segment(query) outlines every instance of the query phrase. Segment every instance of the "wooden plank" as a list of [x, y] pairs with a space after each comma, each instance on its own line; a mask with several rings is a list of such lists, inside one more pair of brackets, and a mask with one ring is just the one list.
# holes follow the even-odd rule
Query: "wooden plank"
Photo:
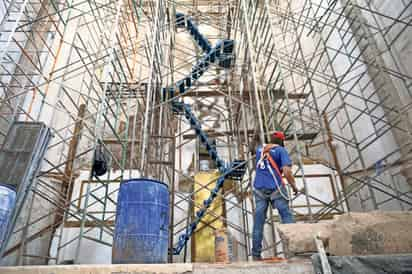
[[306, 99], [308, 96], [308, 94], [304, 93], [289, 93], [288, 95], [288, 99], [297, 100], [302, 99]]
[[[86, 221], [85, 223], [85, 227], [100, 227], [104, 224], [106, 226], [113, 226], [115, 225], [115, 221], [113, 220], [106, 220], [104, 221], [99, 222], [93, 221]], [[64, 227], [72, 228], [79, 227], [80, 227], [81, 223], [80, 221], [66, 221], [64, 225]]]
[[[119, 144], [119, 145], [121, 144], [118, 139], [114, 138], [110, 138], [112, 139], [103, 139], [103, 143], [106, 144]], [[127, 142], [129, 144], [134, 143], [139, 144], [140, 142], [140, 140], [125, 139], [120, 141], [125, 142]]]
[[[209, 131], [207, 130], [205, 131], [209, 138], [210, 137], [222, 137], [230, 135], [234, 135], [238, 133], [234, 131], [218, 131], [220, 132], [214, 131]], [[299, 133], [297, 134], [298, 140], [302, 141], [305, 140], [313, 140], [317, 136], [319, 132], [309, 132], [307, 133]], [[197, 138], [197, 134], [186, 134], [182, 136], [184, 140], [189, 140]], [[289, 134], [286, 135], [286, 140], [289, 141], [289, 140], [293, 140], [294, 136]], [[250, 135], [254, 134], [255, 130], [248, 130], [246, 134]], [[243, 135], [244, 134], [244, 130], [239, 130], [239, 134]]]
[[[181, 95], [183, 97], [214, 97], [225, 96], [229, 96], [229, 94], [224, 91], [210, 91], [195, 90], [191, 91], [188, 91]], [[302, 93], [289, 93], [288, 95], [288, 99], [292, 100], [296, 100], [305, 99], [308, 97], [308, 94]], [[240, 96], [240, 92], [235, 90], [230, 94], [233, 96]], [[284, 99], [285, 95], [284, 94], [281, 96], [276, 96], [275, 99]], [[243, 96], [243, 98], [247, 99], [250, 97], [249, 96], [246, 92]]]
[[66, 164], [64, 172], [65, 176], [65, 180], [63, 182], [68, 185], [66, 186], [68, 189], [67, 193], [63, 192], [64, 194], [68, 194], [67, 198], [71, 199], [71, 193], [73, 188], [68, 186], [70, 182], [69, 181], [71, 177], [73, 169], [74, 162], [78, 146], [80, 138], [80, 133], [82, 129], [83, 125], [83, 120], [85, 115], [86, 105], [81, 103], [78, 113], [72, 138], [70, 141], [68, 155], [68, 160]]
[[[207, 135], [207, 136], [211, 138], [216, 137], [222, 137], [224, 136], [237, 134], [236, 132], [232, 131], [223, 131], [219, 132], [207, 130], [205, 130], [205, 132]], [[184, 136], [183, 134], [183, 139], [186, 140], [197, 138], [197, 135], [195, 134], [185, 134]], [[250, 135], [251, 135], [256, 131], [254, 130], [247, 130], [247, 134]], [[239, 130], [240, 135], [241, 134], [244, 134], [244, 130]]]
[[[305, 133], [297, 133], [298, 140], [302, 141], [307, 140], [312, 140], [320, 133], [318, 132], [309, 132]], [[286, 137], [286, 141], [293, 140], [294, 136], [290, 134], [287, 134]]]
[[[77, 118], [75, 124], [73, 135], [71, 139], [69, 144], [68, 159], [65, 166], [64, 175], [62, 179], [61, 190], [61, 195], [65, 202], [66, 206], [70, 207], [70, 203], [72, 196], [74, 185], [73, 168], [74, 162], [76, 158], [76, 154], [79, 143], [81, 136], [80, 134], [83, 127], [83, 120], [85, 115], [86, 109], [86, 105], [82, 103], [79, 107]], [[58, 227], [64, 220], [64, 208], [59, 208], [56, 213], [52, 227], [52, 235], [55, 233]], [[49, 252], [51, 247], [52, 242], [50, 240], [49, 247]]]
[[148, 164], [159, 165], [171, 165], [171, 166], [175, 164], [171, 161], [148, 161]]

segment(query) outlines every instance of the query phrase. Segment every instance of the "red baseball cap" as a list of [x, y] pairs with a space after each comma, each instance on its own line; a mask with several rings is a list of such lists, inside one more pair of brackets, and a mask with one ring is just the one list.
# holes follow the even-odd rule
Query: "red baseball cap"
[[279, 131], [275, 131], [272, 135], [274, 137], [276, 137], [284, 141], [285, 141], [285, 136], [283, 132]]

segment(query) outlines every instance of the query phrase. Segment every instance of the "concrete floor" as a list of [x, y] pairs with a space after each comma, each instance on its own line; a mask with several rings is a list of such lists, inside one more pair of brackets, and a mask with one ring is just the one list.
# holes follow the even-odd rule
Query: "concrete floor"
[[310, 260], [305, 260], [301, 259], [285, 262], [275, 263], [255, 262], [245, 263], [247, 262], [227, 264], [167, 264], [145, 265], [140, 264], [126, 265], [70, 265], [48, 266], [32, 266], [10, 267], [0, 267], [0, 274], [179, 274], [183, 273], [187, 274], [191, 273], [196, 274], [231, 274], [244, 273], [275, 274], [281, 273], [300, 274], [314, 274]]

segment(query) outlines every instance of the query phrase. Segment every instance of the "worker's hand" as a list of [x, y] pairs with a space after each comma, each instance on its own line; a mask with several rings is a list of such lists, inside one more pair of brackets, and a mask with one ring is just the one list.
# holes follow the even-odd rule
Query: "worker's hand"
[[300, 191], [299, 190], [295, 185], [294, 187], [291, 188], [293, 188], [293, 192], [296, 197], [298, 195]]

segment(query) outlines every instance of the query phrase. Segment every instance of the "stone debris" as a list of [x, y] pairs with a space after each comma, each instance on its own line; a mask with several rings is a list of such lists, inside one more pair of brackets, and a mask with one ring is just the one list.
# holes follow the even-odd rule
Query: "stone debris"
[[313, 238], [319, 233], [322, 240], [328, 253], [335, 256], [352, 255], [387, 254], [408, 253], [412, 253], [412, 212], [391, 212], [373, 211], [366, 213], [352, 213], [336, 216], [333, 220], [312, 224], [295, 224], [279, 225], [278, 228], [284, 247], [285, 254], [289, 257], [296, 255], [308, 253], [317, 253]]

